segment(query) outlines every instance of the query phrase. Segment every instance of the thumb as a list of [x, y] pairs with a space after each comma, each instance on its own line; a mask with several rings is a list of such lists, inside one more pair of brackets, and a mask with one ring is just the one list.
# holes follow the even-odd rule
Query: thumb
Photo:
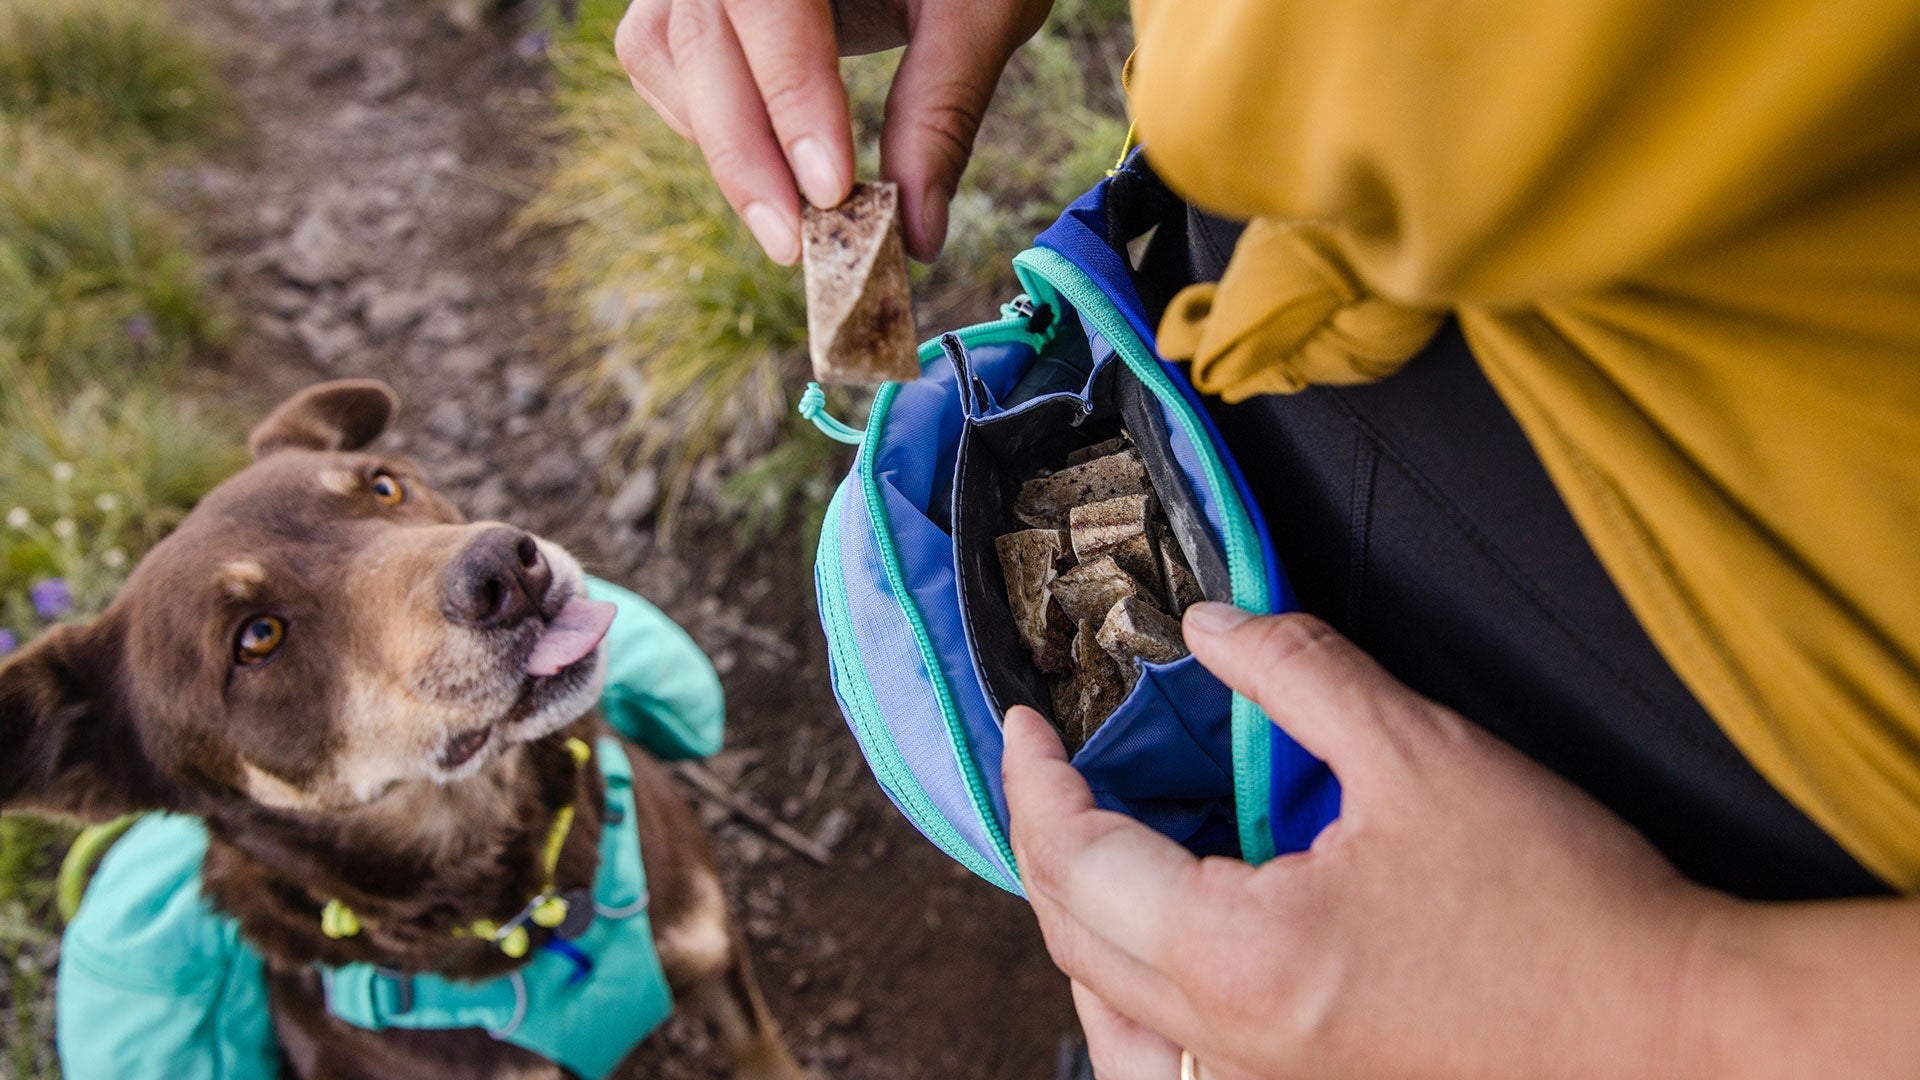
[[1370, 657], [1322, 621], [1304, 614], [1256, 616], [1224, 603], [1200, 603], [1187, 610], [1183, 627], [1187, 641], [1198, 660], [1230, 687], [1257, 702], [1277, 726], [1334, 769], [1345, 786], [1364, 785], [1405, 757], [1406, 736], [1431, 727], [1439, 708], [1396, 680]]
[[881, 145], [883, 176], [900, 185], [907, 247], [913, 257], [925, 263], [935, 260], [947, 236], [949, 205], [969, 159], [977, 133], [1002, 71], [1013, 50], [1037, 29], [1038, 20], [1013, 15], [1000, 26], [983, 19], [1002, 19], [1002, 9], [1016, 5], [962, 5], [925, 6], [920, 10], [888, 96]]

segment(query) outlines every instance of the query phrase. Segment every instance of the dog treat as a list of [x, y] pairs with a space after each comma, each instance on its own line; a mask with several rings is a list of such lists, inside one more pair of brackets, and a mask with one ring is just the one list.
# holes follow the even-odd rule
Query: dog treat
[[1048, 476], [1037, 476], [1023, 484], [1012, 509], [1015, 520], [1029, 528], [1067, 528], [1072, 508], [1123, 496], [1151, 494], [1152, 490], [1144, 465], [1136, 452], [1126, 451], [1072, 465]]
[[822, 211], [809, 206], [803, 210], [802, 241], [810, 355], [816, 379], [823, 383], [875, 384], [887, 381], [911, 381], [919, 377], [917, 338], [900, 224], [900, 200], [897, 186], [890, 183], [862, 184], [839, 206]]
[[1073, 451], [1069, 455], [1065, 464], [1069, 467], [1100, 458], [1133, 451], [1133, 444], [1129, 435], [1122, 433], [1121, 435], [1101, 443]]
[[1022, 642], [1033, 655], [1037, 667], [1050, 674], [1068, 671], [1073, 623], [1048, 589], [1063, 569], [1073, 566], [1072, 552], [1065, 533], [1058, 530], [1030, 529], [997, 537], [996, 548], [1006, 581], [1009, 601]]
[[1144, 585], [1149, 595], [1159, 599], [1159, 557], [1154, 548], [1149, 527], [1158, 505], [1152, 495], [1129, 495], [1071, 508], [1069, 515], [1069, 532], [1075, 556], [1082, 564], [1106, 556], [1112, 557], [1120, 567]]
[[1177, 543], [1131, 436], [1124, 435], [1072, 452], [1057, 472], [1038, 467], [1021, 486], [1010, 512], [1023, 529], [997, 537], [996, 545], [1008, 586], [1008, 599], [1020, 638], [1047, 679], [1054, 721], [1071, 751], [1084, 744], [1131, 692], [1137, 674], [1136, 659], [1165, 664], [1187, 655], [1178, 616], [1202, 596], [1196, 578]]
[[1180, 617], [1189, 606], [1204, 599], [1200, 586], [1171, 530], [1156, 523], [1154, 533], [1161, 560], [1165, 597], [1169, 602], [1168, 611], [1176, 617]]
[[1055, 712], [1055, 722], [1060, 728], [1070, 752], [1075, 751], [1089, 739], [1121, 703], [1131, 689], [1132, 670], [1117, 663], [1098, 642], [1098, 632], [1092, 623], [1080, 623], [1072, 640], [1073, 674], [1056, 678], [1051, 686]]
[[1163, 664], [1173, 662], [1188, 654], [1179, 622], [1137, 596], [1123, 598], [1108, 612], [1097, 633], [1097, 642], [1117, 663], [1130, 670], [1134, 659]]
[[1135, 577], [1127, 572], [1110, 556], [1102, 556], [1092, 561], [1081, 563], [1058, 575], [1049, 585], [1049, 592], [1069, 620], [1097, 624], [1123, 598], [1143, 593], [1143, 587]]

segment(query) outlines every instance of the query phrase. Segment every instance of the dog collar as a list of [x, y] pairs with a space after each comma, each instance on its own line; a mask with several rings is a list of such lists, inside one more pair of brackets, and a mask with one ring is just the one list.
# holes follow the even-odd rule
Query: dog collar
[[[506, 956], [517, 960], [526, 956], [530, 946], [529, 924], [564, 934], [570, 916], [583, 899], [560, 894], [554, 879], [559, 858], [575, 819], [576, 805], [570, 801], [558, 810], [548, 832], [542, 854], [543, 886], [516, 914], [504, 922], [481, 918], [452, 932], [454, 937], [488, 939]], [[320, 929], [326, 937], [337, 940], [357, 936], [365, 924], [351, 908], [335, 897], [325, 903], [320, 916]], [[577, 737], [568, 737], [565, 745], [580, 770], [595, 758], [593, 748]], [[591, 914], [591, 896], [584, 898], [585, 914]]]

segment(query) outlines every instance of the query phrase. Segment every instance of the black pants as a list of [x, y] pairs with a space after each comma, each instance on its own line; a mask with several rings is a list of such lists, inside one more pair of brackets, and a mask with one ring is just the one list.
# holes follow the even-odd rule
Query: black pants
[[[1514, 419], [1481, 374], [1459, 330], [1450, 325], [1404, 370], [1378, 384], [1259, 398], [1211, 410], [1255, 492], [1302, 607], [1331, 623], [1412, 688], [1455, 709], [1585, 790], [1635, 826], [1690, 878], [1750, 899], [1877, 895], [1888, 890], [1764, 780], [1738, 752], [1654, 648], [1586, 542]], [[1218, 280], [1239, 228], [1180, 208], [1142, 167], [1116, 180], [1115, 202], [1134, 217], [1113, 222], [1119, 241], [1136, 234], [1143, 215], [1161, 224], [1139, 278], [1151, 309], [1189, 281]]]

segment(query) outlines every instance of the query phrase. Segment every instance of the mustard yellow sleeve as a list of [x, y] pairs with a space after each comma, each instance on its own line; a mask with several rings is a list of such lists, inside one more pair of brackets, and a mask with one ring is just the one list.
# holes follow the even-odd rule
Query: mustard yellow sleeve
[[1651, 638], [1735, 745], [1788, 798], [1888, 884], [1920, 894], [1920, 364], [1920, 0], [1445, 0], [1437, 3], [1136, 0], [1137, 53], [1131, 93], [1147, 154], [1170, 185], [1203, 208], [1253, 221], [1221, 281], [1177, 296], [1160, 330], [1163, 353], [1192, 360], [1195, 385], [1228, 398], [1384, 377], [1417, 351], [1439, 319], [1456, 317], [1481, 368], [1519, 422], [1582, 530]]
[[1920, 130], [1920, 7], [1909, 0], [1439, 0], [1363, 0], [1312, 4], [1271, 0], [1136, 0], [1137, 53], [1132, 94], [1142, 138], [1157, 169], [1190, 200], [1225, 215], [1324, 225], [1336, 250], [1372, 291], [1412, 307], [1529, 302], [1581, 291], [1712, 250], [1911, 154]]

